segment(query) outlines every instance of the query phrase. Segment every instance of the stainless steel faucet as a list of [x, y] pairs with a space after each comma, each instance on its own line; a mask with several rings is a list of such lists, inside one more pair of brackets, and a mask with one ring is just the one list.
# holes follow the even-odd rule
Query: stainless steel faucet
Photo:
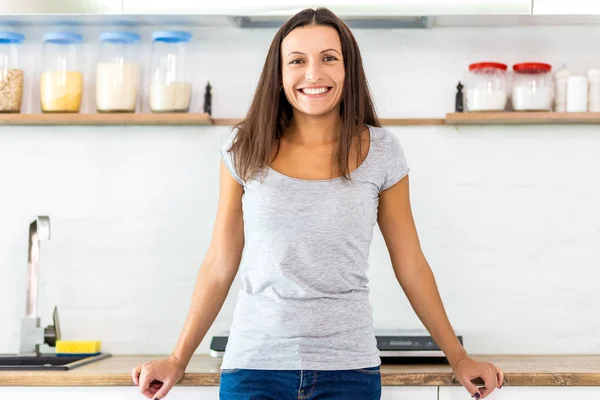
[[56, 340], [60, 340], [60, 328], [58, 318], [58, 312], [56, 307], [54, 308], [53, 317], [54, 324], [44, 328], [40, 327], [40, 320], [38, 313], [39, 273], [40, 249], [40, 241], [46, 241], [50, 240], [50, 221], [48, 216], [39, 216], [36, 220], [31, 223], [29, 228], [28, 243], [28, 270], [27, 287], [26, 310], [25, 316], [22, 320], [21, 324], [20, 347], [19, 353], [23, 355], [40, 355], [39, 346], [45, 343], [55, 347]]

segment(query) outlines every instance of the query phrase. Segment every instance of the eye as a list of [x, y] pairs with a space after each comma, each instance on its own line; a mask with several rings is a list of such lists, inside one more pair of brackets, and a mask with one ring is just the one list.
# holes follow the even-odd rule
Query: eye
[[337, 61], [338, 59], [338, 58], [332, 55], [328, 55], [324, 57], [324, 61]]
[[303, 62], [303, 60], [299, 59], [295, 59], [291, 61], [290, 60], [289, 64], [299, 64]]

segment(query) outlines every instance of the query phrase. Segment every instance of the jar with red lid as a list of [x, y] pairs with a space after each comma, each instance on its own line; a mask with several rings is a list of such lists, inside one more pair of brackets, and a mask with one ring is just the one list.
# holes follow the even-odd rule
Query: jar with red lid
[[551, 111], [554, 99], [554, 85], [553, 78], [551, 74], [551, 65], [545, 63], [535, 62], [518, 63], [513, 66], [514, 71], [512, 92], [512, 105], [514, 110], [519, 111]]
[[469, 65], [469, 72], [466, 84], [466, 111], [501, 111], [505, 110], [508, 96], [507, 72], [507, 65], [495, 62], [477, 62]]

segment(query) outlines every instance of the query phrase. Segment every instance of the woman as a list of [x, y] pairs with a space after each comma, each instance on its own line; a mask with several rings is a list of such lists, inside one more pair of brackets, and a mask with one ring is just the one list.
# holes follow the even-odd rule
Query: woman
[[[395, 274], [419, 318], [448, 358], [456, 376], [473, 397], [484, 398], [502, 384], [503, 372], [492, 364], [471, 359], [460, 344], [448, 320], [430, 268], [420, 248], [409, 201], [409, 169], [397, 137], [380, 127], [371, 99], [357, 43], [346, 25], [328, 9], [303, 10], [283, 25], [272, 42], [250, 110], [221, 149], [220, 198], [212, 242], [198, 275], [191, 308], [176, 348], [169, 357], [133, 368], [133, 381], [147, 397], [162, 399], [181, 378], [191, 357], [217, 315], [237, 273], [244, 249], [244, 261], [239, 272], [244, 284], [239, 293], [221, 373], [220, 397], [224, 400], [259, 399], [379, 399], [381, 394], [380, 363], [373, 328], [366, 273], [373, 226], [378, 222], [388, 248]], [[482, 376], [486, 387], [478, 388], [470, 381]]]

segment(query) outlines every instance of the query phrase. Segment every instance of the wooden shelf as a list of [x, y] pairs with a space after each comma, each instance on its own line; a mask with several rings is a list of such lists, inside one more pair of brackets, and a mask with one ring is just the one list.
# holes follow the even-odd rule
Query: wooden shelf
[[[392, 118], [394, 119], [387, 118], [383, 118], [379, 120], [384, 126], [397, 125], [445, 125], [445, 119], [441, 118]], [[240, 119], [214, 119], [213, 121], [214, 125], [234, 125], [240, 122]]]
[[[18, 114], [0, 114], [0, 125], [208, 125], [231, 126], [236, 125], [242, 119], [230, 118], [211, 118], [208, 114], [202, 113], [94, 113], [86, 114], [74, 113]], [[443, 125], [446, 121], [442, 118], [438, 119], [422, 118], [399, 118], [395, 119], [381, 119], [382, 125]]]
[[379, 120], [383, 126], [398, 125], [444, 125], [446, 121], [442, 118], [435, 119], [433, 118], [395, 118], [391, 119], [383, 118]]
[[448, 125], [472, 125], [481, 124], [490, 125], [494, 124], [498, 125], [511, 124], [600, 124], [600, 113], [596, 112], [581, 112], [577, 113], [557, 112], [508, 112], [475, 112], [453, 113], [447, 114], [445, 122]]
[[[212, 119], [208, 114], [200, 113], [94, 113], [87, 114], [69, 113], [25, 114], [0, 114], [0, 125], [207, 125], [234, 126], [242, 120], [229, 118]], [[541, 124], [600, 124], [600, 113], [593, 112], [573, 113], [545, 112], [465, 112], [463, 113], [448, 113], [445, 118], [384, 118], [380, 120], [383, 126], [418, 126], [441, 125], [476, 125]]]
[[200, 113], [150, 113], [146, 114], [130, 113], [93, 113], [89, 114], [69, 113], [24, 114], [10, 114], [0, 114], [0, 125], [209, 125], [214, 123], [208, 114]]

